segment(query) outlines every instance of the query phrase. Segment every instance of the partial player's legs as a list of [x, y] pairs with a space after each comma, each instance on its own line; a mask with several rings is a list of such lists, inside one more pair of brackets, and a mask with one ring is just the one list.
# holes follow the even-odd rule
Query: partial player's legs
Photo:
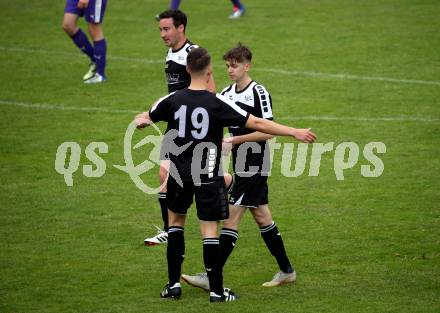
[[[63, 29], [70, 37], [74, 43], [83, 53], [87, 55], [90, 60], [91, 65], [95, 63], [94, 55], [94, 49], [88, 39], [86, 35], [82, 30], [82, 29], [77, 26], [77, 22], [79, 17], [79, 15], [75, 13], [70, 13], [68, 12], [64, 14], [63, 21], [63, 26], [62, 24]], [[68, 5], [66, 5], [66, 10], [70, 9], [75, 11], [75, 8]], [[69, 0], [67, 3], [69, 4]]]
[[91, 65], [88, 73], [84, 77], [85, 83], [97, 83], [104, 82], [106, 79], [105, 71], [106, 63], [106, 54], [107, 46], [106, 41], [103, 34], [102, 25], [98, 23], [88, 23], [89, 33], [93, 40], [94, 46], [94, 58], [95, 62]]
[[228, 17], [231, 19], [235, 19], [239, 18], [243, 16], [245, 12], [245, 8], [243, 4], [242, 4], [240, 0], [231, 0], [231, 1], [233, 4], [234, 9], [232, 14]]
[[281, 271], [274, 275], [272, 280], [263, 284], [266, 287], [272, 287], [287, 283], [294, 282], [296, 279], [296, 273], [291, 264], [287, 256], [281, 235], [275, 223], [272, 219], [271, 213], [267, 204], [258, 206], [258, 208], [249, 208], [256, 222], [260, 228], [261, 235], [267, 247], [276, 260]]
[[89, 0], [89, 4], [85, 10], [85, 19], [88, 23], [89, 29], [89, 33], [93, 40], [94, 46], [94, 58], [96, 66], [93, 72], [93, 65], [90, 69], [88, 75], [85, 76], [85, 83], [100, 83], [106, 81], [105, 69], [106, 65], [106, 56], [107, 46], [105, 38], [103, 33], [102, 26], [103, 21], [106, 8], [107, 0]]
[[180, 5], [181, 0], [171, 0], [170, 3], [170, 9], [174, 10], [178, 10]]
[[[246, 210], [244, 207], [239, 206], [235, 206], [229, 205], [229, 218], [223, 222], [223, 226], [220, 233], [219, 242], [219, 246], [220, 254], [218, 258], [220, 266], [223, 268], [228, 258], [232, 252], [235, 246], [236, 242], [238, 238], [238, 230], [239, 224]], [[210, 282], [207, 277], [206, 273], [199, 273], [195, 275], [189, 275], [183, 274], [181, 278], [185, 282], [194, 287], [200, 288], [208, 292], [210, 288]]]

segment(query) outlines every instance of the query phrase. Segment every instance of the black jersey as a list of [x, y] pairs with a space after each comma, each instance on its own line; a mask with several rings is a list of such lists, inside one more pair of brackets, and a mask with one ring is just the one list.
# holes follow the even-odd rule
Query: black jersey
[[170, 48], [166, 57], [165, 73], [168, 86], [168, 92], [170, 93], [174, 91], [180, 90], [189, 86], [191, 81], [190, 76], [186, 71], [187, 59], [187, 54], [194, 48], [199, 47], [188, 40], [187, 40], [183, 46], [179, 49], [174, 51]]
[[[271, 96], [263, 86], [258, 84], [254, 81], [251, 81], [247, 87], [240, 91], [237, 91], [237, 87], [235, 83], [225, 88], [221, 93], [223, 95], [230, 100], [234, 101], [239, 107], [257, 117], [273, 120]], [[260, 152], [253, 150], [249, 147], [247, 150], [244, 171], [249, 173], [249, 167], [257, 167], [259, 168], [258, 172], [266, 172], [270, 169], [266, 168], [270, 163], [270, 157], [267, 140], [262, 142], [258, 142]], [[234, 126], [229, 128], [230, 133], [234, 136], [238, 136], [248, 134], [255, 131], [238, 125]], [[237, 162], [237, 152], [241, 145], [235, 145], [232, 150], [233, 164], [234, 171], [238, 174], [244, 169], [238, 169], [238, 173], [236, 168]]]
[[[169, 156], [176, 168], [180, 177], [184, 181], [192, 181], [196, 184], [199, 177], [202, 182], [207, 179], [215, 179], [224, 174], [221, 168], [221, 152], [224, 127], [235, 125], [244, 126], [250, 115], [231, 101], [219, 94], [214, 94], [205, 90], [193, 90], [185, 88], [160, 99], [150, 110], [150, 117], [153, 122], [162, 121], [168, 122], [168, 132], [174, 132], [174, 143], [176, 148], [171, 149]], [[203, 169], [194, 176], [194, 170]], [[178, 150], [184, 146], [186, 147], [183, 152]]]

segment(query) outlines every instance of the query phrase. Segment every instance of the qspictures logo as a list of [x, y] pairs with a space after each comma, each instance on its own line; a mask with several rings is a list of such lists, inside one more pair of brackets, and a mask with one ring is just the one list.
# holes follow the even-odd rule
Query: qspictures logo
[[[344, 142], [336, 144], [335, 142], [309, 144], [288, 142], [278, 143], [275, 136], [264, 151], [265, 157], [261, 168], [246, 165], [246, 161], [250, 153], [262, 153], [262, 146], [255, 142], [242, 143], [237, 150], [235, 172], [239, 175], [249, 177], [259, 172], [270, 177], [275, 171], [286, 177], [298, 177], [304, 175], [312, 177], [319, 177], [321, 166], [321, 161], [324, 154], [333, 156], [333, 170], [336, 180], [345, 180], [344, 172], [353, 171], [356, 165], [361, 164], [359, 175], [369, 178], [377, 178], [383, 174], [385, 167], [380, 155], [385, 154], [387, 149], [384, 142], [370, 142], [364, 145], [360, 145], [354, 142]], [[133, 137], [137, 127], [133, 122], [128, 125], [123, 139], [124, 147], [123, 157], [125, 165], [112, 165], [127, 174], [136, 187], [147, 194], [157, 194], [162, 186], [149, 186], [140, 176], [152, 171], [152, 175], [156, 175], [161, 164], [161, 154], [167, 154], [177, 156], [185, 152], [192, 152], [191, 174], [194, 181], [199, 181], [204, 174], [211, 178], [214, 174], [214, 169], [218, 168], [218, 175], [222, 175], [223, 168], [228, 169], [231, 159], [227, 154], [232, 148], [227, 142], [223, 146], [223, 151], [218, 151], [213, 144], [204, 142], [195, 145], [188, 143], [183, 146], [179, 146], [174, 142], [179, 133], [175, 131], [168, 131], [165, 136], [155, 124], [151, 124], [154, 134], [149, 134], [133, 145]], [[64, 142], [58, 146], [55, 159], [55, 171], [63, 176], [66, 186], [70, 187], [74, 186], [74, 175], [80, 168], [80, 162], [83, 151], [77, 142]], [[109, 152], [109, 145], [104, 142], [91, 142], [85, 148], [84, 153], [88, 164], [82, 165], [82, 173], [85, 177], [96, 178], [104, 176], [108, 166], [103, 156]], [[135, 165], [133, 154], [145, 145], [152, 146], [141, 163]], [[173, 161], [168, 162], [170, 175], [175, 179], [177, 183], [182, 184], [182, 180]], [[222, 166], [215, 166], [215, 160], [223, 152]], [[273, 167], [273, 160], [281, 153], [281, 161], [277, 167]]]

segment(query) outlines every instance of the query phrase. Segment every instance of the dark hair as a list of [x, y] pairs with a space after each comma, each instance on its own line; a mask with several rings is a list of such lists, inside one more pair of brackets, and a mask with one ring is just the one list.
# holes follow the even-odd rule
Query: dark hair
[[187, 64], [188, 70], [192, 73], [199, 73], [203, 71], [208, 67], [211, 62], [211, 57], [206, 49], [199, 47], [200, 48], [195, 48], [191, 50], [187, 56]]
[[187, 16], [182, 11], [178, 10], [170, 10], [172, 9], [162, 12], [159, 16], [159, 20], [167, 18], [172, 18], [174, 26], [177, 28], [181, 25], [183, 25], [185, 30], [186, 30], [187, 20]]
[[226, 52], [223, 57], [223, 60], [227, 61], [231, 61], [233, 60], [240, 63], [244, 61], [251, 62], [252, 58], [252, 53], [248, 47], [243, 45], [239, 42], [236, 47], [233, 48]]

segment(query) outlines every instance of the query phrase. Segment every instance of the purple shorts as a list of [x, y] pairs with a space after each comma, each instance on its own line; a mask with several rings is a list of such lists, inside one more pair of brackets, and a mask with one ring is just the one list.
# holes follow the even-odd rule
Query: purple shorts
[[80, 9], [77, 7], [79, 0], [66, 0], [66, 4], [65, 8], [64, 13], [70, 13], [75, 14], [79, 16], [84, 16], [86, 21], [89, 23], [101, 24], [103, 20], [107, 2], [107, 0], [89, 0], [88, 6], [84, 9]]

